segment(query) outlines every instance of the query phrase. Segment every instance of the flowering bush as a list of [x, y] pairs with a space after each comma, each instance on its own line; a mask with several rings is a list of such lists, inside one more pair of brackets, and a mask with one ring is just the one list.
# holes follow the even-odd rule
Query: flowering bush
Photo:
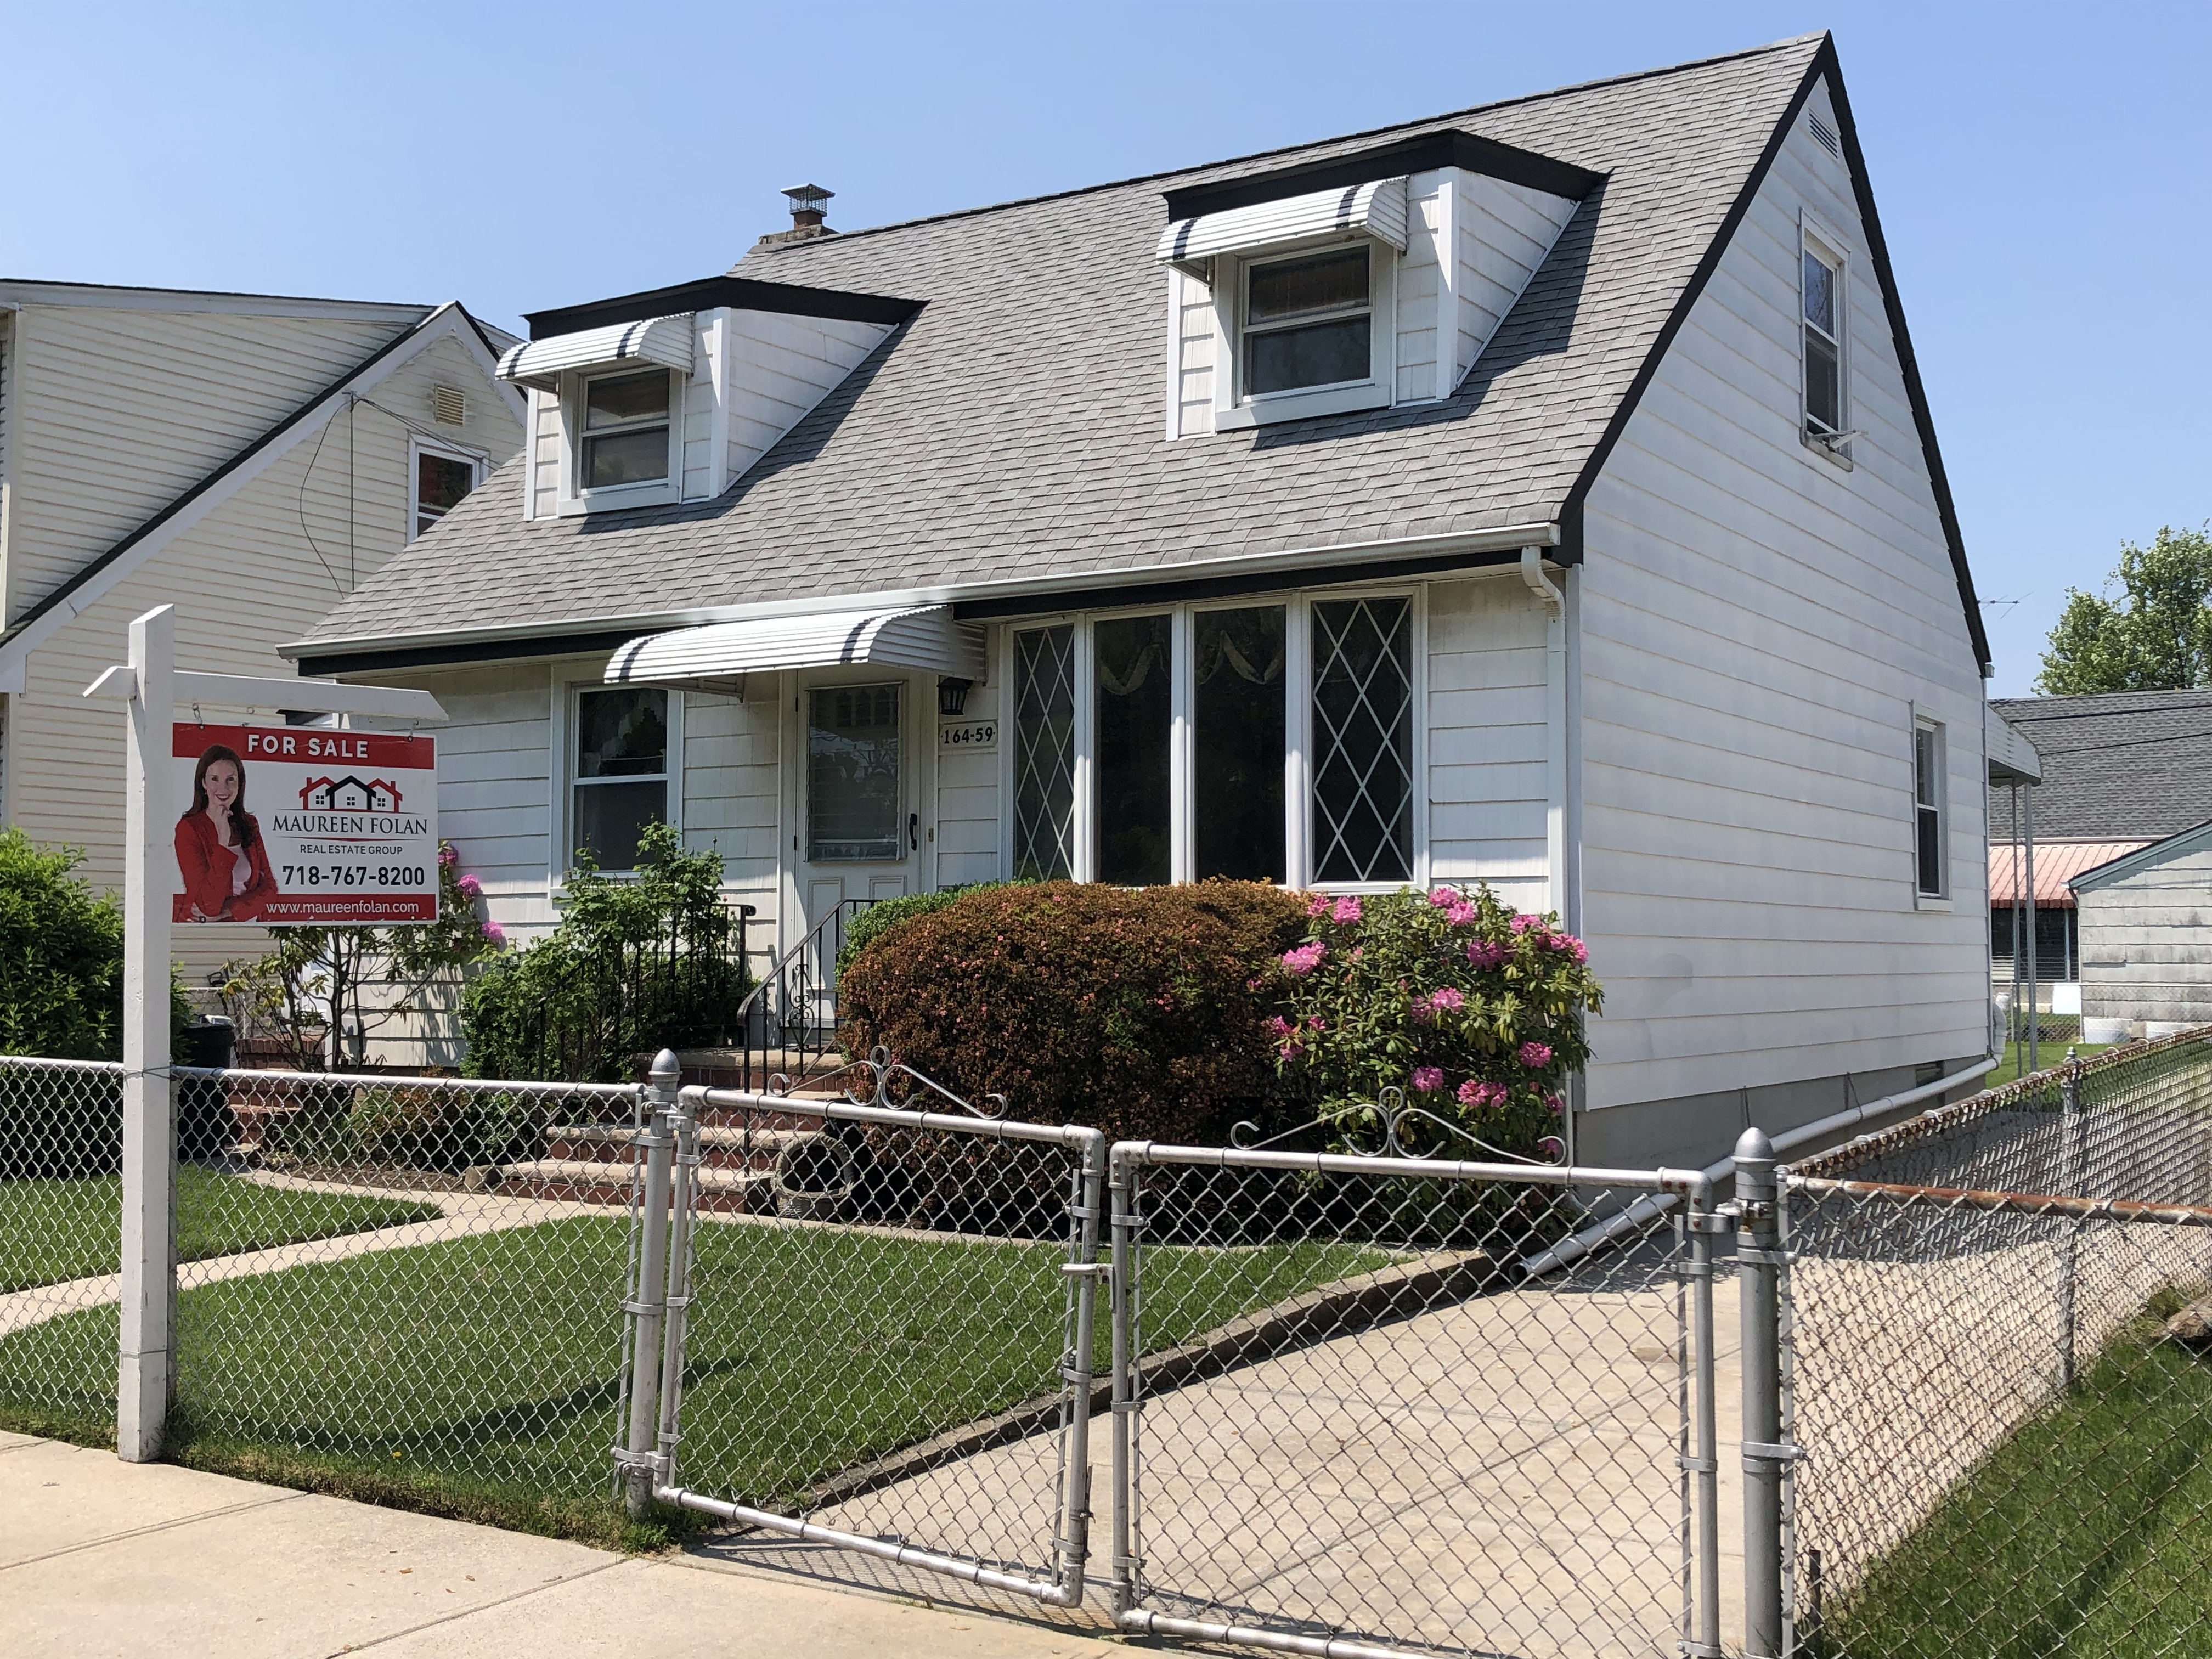
[[1588, 1057], [1583, 1017], [1600, 1011], [1602, 994], [1582, 941], [1559, 930], [1556, 917], [1514, 913], [1485, 886], [1470, 892], [1443, 884], [1425, 894], [1410, 890], [1380, 896], [1312, 897], [1307, 903], [1308, 938], [1277, 958], [1283, 1011], [1270, 1022], [1279, 1068], [1310, 1073], [1325, 1115], [1345, 1118], [1372, 1105], [1389, 1085], [1405, 1090], [1409, 1103], [1461, 1124], [1493, 1147], [1528, 1153], [1557, 1126], [1565, 1076]]

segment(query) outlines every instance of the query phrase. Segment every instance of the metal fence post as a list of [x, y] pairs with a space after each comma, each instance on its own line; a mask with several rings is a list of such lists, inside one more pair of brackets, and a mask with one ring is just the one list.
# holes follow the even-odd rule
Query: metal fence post
[[1744, 1651], [1748, 1659], [1781, 1659], [1784, 1648], [1782, 1472], [1796, 1449], [1781, 1444], [1781, 1364], [1779, 1315], [1780, 1245], [1774, 1147], [1762, 1129], [1747, 1128], [1735, 1146], [1735, 1159], [1741, 1319], [1742, 1411], [1746, 1623]]
[[[2080, 1239], [2083, 1222], [2075, 1217], [2063, 1221], [2059, 1251], [2057, 1295], [2057, 1337], [2059, 1386], [2062, 1392], [2071, 1389], [2075, 1381], [2075, 1297]], [[2079, 1062], [2070, 1047], [2061, 1080], [2062, 1176], [2058, 1191], [2068, 1196], [2084, 1196], [2083, 1128], [2080, 1099]]]
[[[681, 1405], [692, 1267], [694, 1216], [697, 1194], [696, 1172], [702, 1162], [695, 1103], [677, 1089], [672, 1108], [671, 1127], [673, 1140], [672, 1189], [672, 1218], [669, 1237], [665, 1335], [662, 1346], [659, 1403], [658, 1457], [647, 1485], [672, 1486], [677, 1482], [677, 1448], [681, 1434]], [[661, 1059], [674, 1060], [665, 1049], [656, 1060], [656, 1080]]]
[[1133, 1552], [1134, 1528], [1133, 1419], [1136, 1407], [1133, 1377], [1135, 1256], [1134, 1233], [1139, 1221], [1138, 1188], [1140, 1166], [1116, 1146], [1109, 1163], [1111, 1273], [1109, 1278], [1111, 1394], [1110, 1455], [1112, 1573], [1109, 1608], [1117, 1619], [1135, 1604], [1137, 1563]]
[[644, 1140], [647, 1159], [638, 1280], [629, 1311], [635, 1316], [635, 1337], [630, 1364], [632, 1381], [623, 1462], [628, 1468], [628, 1510], [641, 1519], [650, 1510], [659, 1420], [659, 1399], [667, 1293], [667, 1265], [679, 1066], [673, 1052], [663, 1048], [653, 1060], [646, 1092], [649, 1109]]
[[1691, 1189], [1686, 1219], [1687, 1259], [1683, 1268], [1690, 1281], [1695, 1398], [1695, 1449], [1684, 1466], [1695, 1475], [1698, 1497], [1695, 1534], [1696, 1573], [1694, 1636], [1684, 1650], [1690, 1659], [1721, 1659], [1718, 1474], [1714, 1318], [1712, 1297], [1714, 1234], [1727, 1226], [1727, 1218], [1713, 1212], [1711, 1181], [1700, 1173]]
[[175, 1117], [170, 1066], [170, 787], [173, 669], [173, 608], [164, 605], [137, 617], [130, 627], [130, 663], [134, 679], [128, 710], [123, 1037], [120, 1294], [117, 1449], [124, 1462], [149, 1462], [160, 1456], [172, 1386], [172, 1339], [175, 1285]]

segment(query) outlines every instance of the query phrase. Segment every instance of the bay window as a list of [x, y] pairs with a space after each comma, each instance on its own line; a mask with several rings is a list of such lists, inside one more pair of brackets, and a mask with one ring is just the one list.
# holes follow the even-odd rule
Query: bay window
[[1133, 886], [1218, 876], [1297, 884], [1395, 885], [1414, 878], [1415, 605], [1406, 594], [1200, 606], [1064, 619], [1012, 632], [1011, 870], [1018, 877], [1091, 879]]

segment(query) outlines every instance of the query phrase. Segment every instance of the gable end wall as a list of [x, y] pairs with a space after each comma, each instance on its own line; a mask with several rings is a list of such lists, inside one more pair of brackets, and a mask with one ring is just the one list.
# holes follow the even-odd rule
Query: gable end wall
[[[1844, 166], [1812, 142], [1802, 114], [1587, 500], [1582, 629], [1583, 917], [1607, 1004], [1595, 1028], [1588, 1100], [1593, 1109], [1979, 1055], [1987, 1031], [1982, 688], [1932, 488]], [[1847, 473], [1800, 442], [1799, 223], [1806, 210], [1848, 244], [1851, 426], [1866, 428]], [[1950, 909], [1915, 904], [1911, 749], [1915, 706], [1948, 726]], [[1823, 86], [1808, 107], [1834, 124]]]

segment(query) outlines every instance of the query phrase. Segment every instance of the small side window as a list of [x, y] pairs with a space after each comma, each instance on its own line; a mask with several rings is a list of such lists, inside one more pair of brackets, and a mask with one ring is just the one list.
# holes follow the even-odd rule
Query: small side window
[[417, 449], [412, 485], [411, 539], [424, 535], [474, 489], [478, 479], [477, 465], [473, 459], [426, 448]]
[[572, 828], [576, 849], [588, 851], [603, 871], [635, 869], [641, 837], [647, 825], [669, 820], [671, 743], [668, 691], [653, 687], [620, 687], [578, 692], [575, 707], [575, 745], [572, 790]]
[[1944, 727], [1939, 723], [1921, 719], [1915, 723], [1914, 739], [1916, 893], [1925, 898], [1948, 898], [1947, 817], [1945, 783]]
[[1846, 409], [1843, 335], [1844, 296], [1843, 263], [1808, 240], [1802, 249], [1803, 418], [1806, 433], [1815, 440], [1844, 433]]

